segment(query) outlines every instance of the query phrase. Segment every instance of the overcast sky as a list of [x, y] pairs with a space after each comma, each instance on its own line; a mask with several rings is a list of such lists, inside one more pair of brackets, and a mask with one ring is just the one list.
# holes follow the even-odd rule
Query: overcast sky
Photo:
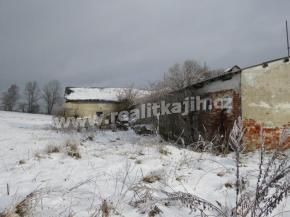
[[0, 0], [0, 90], [6, 89], [12, 82], [22, 86], [29, 80], [37, 80], [41, 85], [48, 80], [55, 79], [60, 80], [64, 85], [75, 86], [125, 86], [133, 82], [139, 87], [147, 85], [149, 81], [159, 79], [168, 68], [175, 63], [190, 59], [206, 62], [211, 68], [226, 68], [236, 64], [242, 67], [262, 62], [270, 59], [282, 57], [287, 55], [285, 29], [285, 19], [290, 20], [290, 0], [199, 0], [53, 0]]

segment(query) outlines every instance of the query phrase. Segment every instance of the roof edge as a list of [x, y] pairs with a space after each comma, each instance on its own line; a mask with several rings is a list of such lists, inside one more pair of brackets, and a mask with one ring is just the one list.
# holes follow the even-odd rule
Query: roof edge
[[289, 57], [287, 56], [285, 57], [283, 57], [279, 58], [266, 61], [262, 62], [258, 64], [253, 65], [242, 68], [242, 71], [248, 69], [252, 68], [265, 64], [276, 62], [282, 60], [289, 59]]

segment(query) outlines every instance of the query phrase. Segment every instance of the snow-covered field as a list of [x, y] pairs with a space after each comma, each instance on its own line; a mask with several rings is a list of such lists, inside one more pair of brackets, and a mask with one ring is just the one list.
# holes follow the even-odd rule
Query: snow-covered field
[[[95, 133], [93, 140], [84, 140], [88, 135], [83, 134], [58, 132], [51, 129], [51, 116], [4, 112], [0, 112], [0, 213], [5, 209], [12, 207], [32, 192], [36, 192], [34, 206], [30, 211], [32, 216], [101, 216], [99, 211], [102, 201], [106, 200], [111, 210], [110, 216], [148, 216], [149, 207], [134, 206], [134, 201], [139, 200], [135, 190], [149, 187], [156, 190], [152, 195], [157, 197], [161, 190], [172, 192], [180, 191], [195, 194], [216, 204], [216, 200], [231, 207], [234, 205], [235, 160], [232, 154], [225, 157], [198, 153], [178, 148], [166, 143], [160, 143], [159, 137], [143, 137], [135, 135], [133, 131], [121, 132], [104, 131]], [[257, 153], [250, 153], [242, 157], [242, 174], [247, 175], [249, 179], [248, 188], [253, 188], [259, 160]], [[166, 205], [161, 203], [157, 206], [162, 212], [159, 216], [176, 217], [196, 216], [189, 209], [177, 204]], [[73, 158], [63, 151], [68, 143], [79, 144], [80, 159]], [[284, 216], [289, 216], [290, 204], [286, 199], [275, 213], [284, 211]], [[49, 146], [61, 147], [59, 153], [46, 153]], [[154, 178], [148, 181], [145, 177]], [[6, 194], [9, 187], [9, 195]]]

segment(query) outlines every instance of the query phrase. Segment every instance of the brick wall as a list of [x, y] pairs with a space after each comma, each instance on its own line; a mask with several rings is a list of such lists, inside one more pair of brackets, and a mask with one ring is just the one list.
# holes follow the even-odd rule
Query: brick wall
[[264, 143], [266, 148], [269, 149], [273, 149], [278, 147], [285, 148], [290, 148], [290, 137], [286, 138], [287, 139], [280, 144], [280, 140], [281, 132], [285, 129], [289, 129], [290, 125], [286, 125], [282, 128], [278, 127], [262, 127], [263, 125], [252, 119], [247, 119], [243, 121], [243, 123], [245, 128], [245, 132], [244, 141], [246, 145], [248, 150], [253, 150], [259, 148], [260, 148], [261, 144], [262, 144], [261, 140], [263, 134]]
[[[283, 129], [290, 129], [290, 99], [289, 95], [290, 91], [290, 63], [288, 59], [279, 59], [271, 62], [244, 69], [241, 73], [241, 85], [242, 107], [242, 115], [246, 131], [244, 141], [249, 149], [254, 149], [259, 147], [261, 143], [259, 140], [261, 127], [264, 129], [265, 145], [269, 148], [274, 148], [278, 146], [281, 133]], [[289, 142], [290, 138], [283, 145], [283, 147], [290, 147]]]

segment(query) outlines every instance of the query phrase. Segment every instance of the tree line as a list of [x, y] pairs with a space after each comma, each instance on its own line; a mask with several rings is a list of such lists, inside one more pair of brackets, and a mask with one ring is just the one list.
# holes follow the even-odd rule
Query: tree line
[[152, 92], [153, 97], [160, 97], [165, 95], [171, 92], [177, 91], [192, 85], [199, 82], [215, 76], [223, 72], [223, 69], [212, 69], [208, 67], [206, 63], [203, 64], [195, 60], [188, 59], [181, 63], [176, 63], [169, 68], [167, 72], [165, 72], [163, 78], [157, 81], [150, 83], [149, 87]]
[[1, 106], [3, 110], [8, 111], [18, 111], [30, 113], [40, 113], [41, 109], [41, 100], [43, 103], [46, 114], [52, 114], [53, 110], [56, 106], [58, 104], [62, 101], [62, 87], [59, 81], [55, 80], [51, 80], [45, 84], [43, 88], [41, 89], [36, 81], [31, 81], [27, 82], [21, 94], [20, 89], [16, 84], [12, 84], [3, 94], [2, 92], [1, 101]]
[[[44, 102], [45, 113], [51, 114], [58, 103], [63, 100], [62, 95], [62, 88], [60, 82], [56, 80], [51, 80], [41, 90], [36, 81], [27, 82], [21, 96], [19, 87], [13, 83], [2, 95], [1, 104], [2, 109], [8, 111], [18, 111], [32, 113], [40, 113], [40, 101]], [[167, 93], [176, 91], [182, 89], [202, 80], [209, 78], [223, 71], [222, 69], [210, 69], [206, 64], [202, 64], [195, 60], [186, 60], [182, 63], [177, 63], [171, 66], [161, 79], [150, 84], [148, 89], [152, 91], [152, 96], [156, 98], [166, 95]], [[126, 101], [126, 106], [133, 103], [136, 94], [131, 86], [128, 93], [122, 93], [122, 102]]]

